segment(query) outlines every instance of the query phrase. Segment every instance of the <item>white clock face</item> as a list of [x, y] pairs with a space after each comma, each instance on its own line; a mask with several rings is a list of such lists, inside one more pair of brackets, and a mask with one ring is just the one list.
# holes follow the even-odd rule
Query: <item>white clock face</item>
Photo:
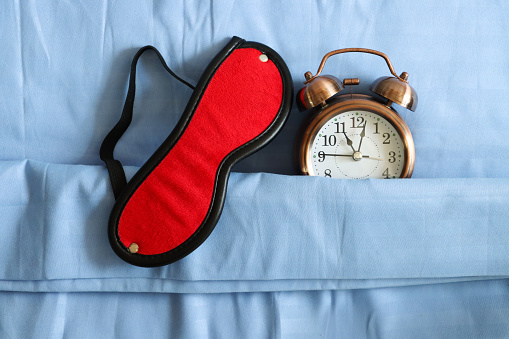
[[372, 112], [360, 110], [354, 110], [341, 113], [332, 117], [318, 130], [307, 155], [307, 161], [310, 174], [319, 176], [348, 179], [381, 178], [393, 179], [401, 176], [405, 163], [405, 147], [400, 135], [392, 124], [383, 117]]

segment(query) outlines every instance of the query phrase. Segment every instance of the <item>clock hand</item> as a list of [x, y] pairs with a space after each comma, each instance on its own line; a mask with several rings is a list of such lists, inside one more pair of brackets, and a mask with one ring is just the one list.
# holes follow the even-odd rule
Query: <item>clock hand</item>
[[383, 159], [374, 157], [366, 156], [363, 155], [363, 157], [364, 157], [375, 160], [379, 161], [383, 161]]
[[360, 138], [359, 146], [357, 152], [360, 152], [361, 147], [363, 139], [365, 136], [365, 131], [367, 123], [368, 122], [366, 122], [363, 127], [363, 129], [360, 135], [361, 139]]
[[341, 156], [352, 157], [352, 155], [350, 154], [324, 154], [324, 156]]
[[[352, 155], [348, 154], [329, 154], [325, 153], [322, 155], [327, 156], [339, 156], [352, 157]], [[362, 155], [363, 158], [367, 158], [380, 161], [383, 161], [383, 159], [379, 158], [371, 157], [367, 155]]]
[[353, 146], [353, 144], [351, 140], [347, 135], [346, 132], [343, 131], [342, 133], [344, 134], [347, 141], [347, 143], [352, 149], [354, 153], [356, 152]]

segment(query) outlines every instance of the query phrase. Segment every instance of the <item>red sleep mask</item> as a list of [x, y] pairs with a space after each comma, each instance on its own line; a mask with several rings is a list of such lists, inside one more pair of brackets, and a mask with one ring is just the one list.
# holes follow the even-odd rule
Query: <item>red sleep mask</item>
[[193, 251], [209, 236], [219, 219], [224, 203], [230, 169], [236, 162], [267, 144], [280, 130], [289, 114], [292, 98], [292, 81], [285, 63], [276, 52], [264, 45], [234, 37], [220, 53], [212, 60], [199, 81], [179, 122], [168, 137], [127, 184], [121, 163], [113, 158], [114, 147], [131, 122], [134, 100], [136, 63], [141, 54], [148, 49], [154, 50], [168, 72], [187, 85], [193, 87], [175, 75], [166, 65], [161, 55], [151, 45], [140, 49], [133, 60], [128, 93], [121, 119], [105, 139], [101, 147], [101, 159], [106, 162], [116, 199], [110, 218], [108, 235], [112, 248], [119, 257], [133, 265], [150, 267], [164, 265], [177, 261]]

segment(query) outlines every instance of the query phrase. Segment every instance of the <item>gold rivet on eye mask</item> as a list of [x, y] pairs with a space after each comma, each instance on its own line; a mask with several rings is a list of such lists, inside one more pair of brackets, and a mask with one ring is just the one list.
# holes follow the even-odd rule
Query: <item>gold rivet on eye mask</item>
[[138, 244], [134, 243], [132, 243], [129, 247], [129, 251], [132, 253], [137, 253], [139, 249], [139, 248]]
[[268, 60], [268, 59], [267, 55], [263, 54], [262, 53], [259, 57], [260, 61], [265, 62], [269, 61]]

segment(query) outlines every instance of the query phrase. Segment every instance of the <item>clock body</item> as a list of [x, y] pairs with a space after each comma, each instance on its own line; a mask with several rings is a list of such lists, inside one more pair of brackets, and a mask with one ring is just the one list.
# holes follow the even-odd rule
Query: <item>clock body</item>
[[406, 123], [396, 111], [382, 102], [368, 95], [358, 94], [343, 94], [330, 99], [324, 107], [318, 106], [307, 125], [298, 146], [299, 161], [301, 170], [304, 174], [325, 177], [348, 179], [382, 178], [386, 179], [403, 178], [410, 178], [413, 171], [415, 156], [414, 142], [410, 131]]

